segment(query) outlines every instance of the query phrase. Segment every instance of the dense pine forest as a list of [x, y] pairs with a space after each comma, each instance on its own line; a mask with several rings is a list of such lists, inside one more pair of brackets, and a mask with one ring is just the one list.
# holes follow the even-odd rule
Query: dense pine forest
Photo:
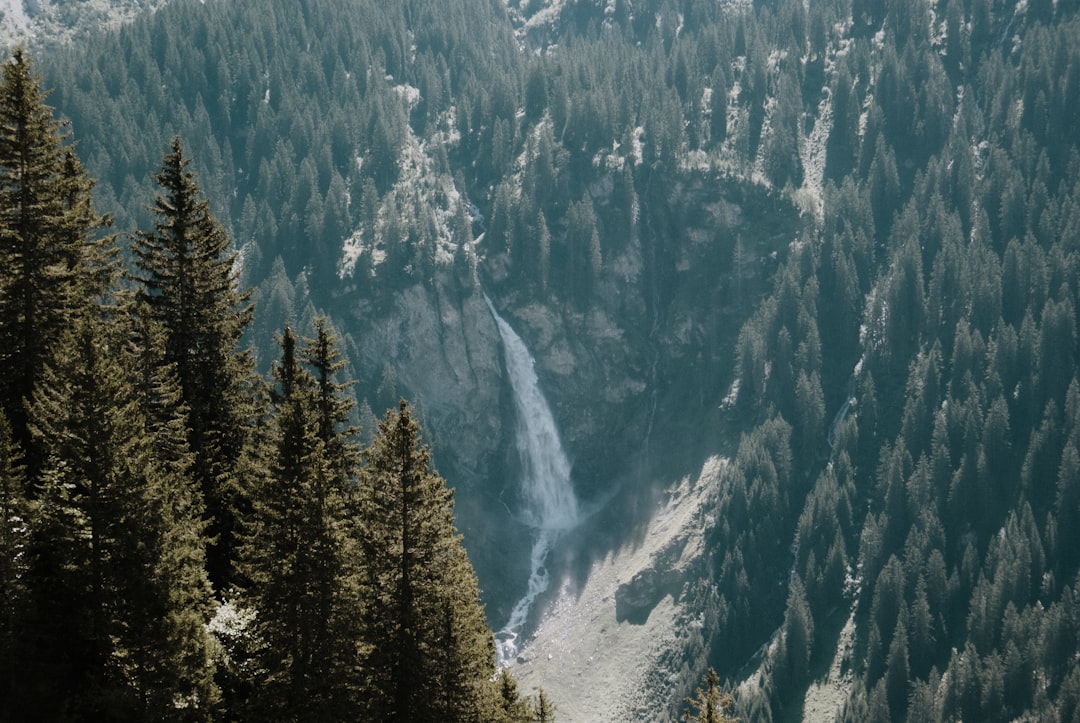
[[[0, 412], [3, 531], [3, 720], [520, 720], [532, 717], [533, 703], [520, 697], [507, 671], [495, 678], [494, 643], [480, 604], [477, 581], [454, 526], [452, 494], [434, 468], [408, 404], [387, 412], [369, 448], [359, 449], [349, 421], [352, 406], [336, 336], [325, 319], [316, 319], [314, 337], [300, 339], [287, 325], [277, 339], [280, 351], [269, 380], [260, 380], [239, 341], [252, 317], [249, 291], [239, 290], [228, 236], [209, 209], [179, 139], [172, 142], [159, 165], [153, 230], [136, 232], [129, 246], [131, 264], [121, 265], [117, 235], [99, 234], [110, 220], [94, 212], [89, 179], [63, 126], [53, 118], [25, 52], [16, 48], [0, 80], [2, 222], [3, 405]], [[540, 697], [535, 712], [549, 720], [552, 705]]]
[[505, 392], [484, 295], [523, 331], [573, 457], [574, 486], [591, 515], [548, 568], [575, 581], [634, 538], [667, 488], [717, 454], [729, 460], [702, 522], [704, 545], [694, 562], [638, 593], [619, 624], [641, 624], [667, 595], [676, 603], [676, 647], [640, 665], [655, 693], [628, 717], [766, 720], [799, 721], [825, 685], [838, 697], [829, 716], [845, 721], [1080, 720], [1080, 135], [1080, 20], [1074, 0], [871, 0], [345, 1], [176, 0], [121, 27], [39, 52], [13, 51], [0, 84], [0, 478], [3, 494], [3, 719], [549, 720], [548, 696], [524, 697], [510, 671], [496, 672], [493, 635], [525, 585], [513, 404]]

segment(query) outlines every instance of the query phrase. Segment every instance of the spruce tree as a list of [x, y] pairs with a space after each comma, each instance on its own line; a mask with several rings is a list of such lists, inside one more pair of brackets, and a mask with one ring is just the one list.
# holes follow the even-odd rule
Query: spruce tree
[[25, 50], [18, 46], [0, 69], [0, 273], [5, 281], [0, 286], [0, 405], [7, 414], [16, 441], [22, 447], [32, 476], [37, 471], [39, 456], [30, 445], [25, 401], [29, 399], [55, 344], [73, 314], [106, 288], [115, 269], [115, 252], [111, 238], [91, 240], [91, 235], [108, 221], [94, 212], [90, 199], [91, 184], [71, 148], [65, 126], [54, 119]]
[[229, 240], [224, 228], [216, 221], [189, 165], [179, 138], [172, 141], [155, 178], [161, 190], [152, 208], [157, 218], [155, 231], [136, 233], [132, 247], [141, 300], [149, 307], [152, 318], [165, 329], [165, 360], [174, 366], [187, 412], [188, 441], [195, 456], [193, 468], [204, 496], [212, 542], [207, 554], [211, 581], [220, 592], [232, 581], [235, 540], [235, 509], [239, 503], [239, 471], [253, 414], [251, 400], [245, 390], [253, 372], [250, 355], [237, 349], [241, 337], [252, 316], [248, 293], [238, 290], [235, 271], [235, 254], [229, 252]]
[[133, 386], [140, 403], [148, 434], [156, 434], [165, 446], [158, 448], [158, 455], [162, 460], [191, 466], [191, 454], [187, 441], [187, 410], [183, 402], [182, 393], [175, 372], [175, 365], [168, 362], [165, 355], [166, 331], [160, 323], [156, 322], [145, 300], [134, 298], [129, 300], [122, 307], [130, 320], [130, 329], [127, 347], [132, 354], [133, 368]]
[[0, 407], [0, 682], [0, 720], [10, 720], [14, 713], [12, 707], [16, 691], [11, 685], [16, 668], [14, 642], [19, 620], [20, 604], [24, 600], [27, 526], [30, 507], [26, 492], [24, 469], [11, 433], [11, 428], [4, 413]]
[[479, 586], [454, 525], [452, 494], [441, 477], [432, 469], [430, 454], [421, 439], [419, 427], [405, 401], [387, 413], [370, 448], [365, 453], [367, 464], [362, 477], [359, 527], [365, 560], [364, 591], [370, 607], [364, 618], [364, 667], [368, 675], [369, 718], [379, 720], [479, 720], [494, 671], [494, 641], [479, 601]]
[[[164, 483], [150, 487], [148, 501], [161, 515], [161, 559], [157, 564], [157, 574], [168, 586], [169, 609], [158, 624], [169, 634], [179, 639], [189, 636], [195, 643], [180, 651], [188, 659], [178, 662], [189, 676], [199, 677], [200, 695], [213, 696], [199, 703], [200, 710], [214, 702], [219, 693], [211, 679], [215, 672], [207, 657], [206, 625], [212, 593], [206, 569], [205, 507], [201, 491], [191, 469], [194, 459], [187, 442], [186, 413], [174, 365], [164, 362], [165, 331], [154, 323], [148, 310], [134, 299], [125, 309], [129, 322], [124, 329], [131, 390], [139, 405], [139, 414], [146, 437], [153, 440], [154, 464], [164, 476]], [[150, 615], [163, 612], [159, 608]], [[201, 712], [192, 717], [202, 718]]]
[[359, 461], [359, 452], [353, 440], [360, 430], [350, 425], [350, 417], [355, 407], [355, 400], [350, 391], [355, 381], [339, 382], [338, 377], [348, 365], [341, 355], [337, 338], [332, 329], [328, 318], [319, 316], [315, 321], [316, 333], [314, 338], [304, 340], [304, 347], [300, 352], [302, 359], [313, 371], [315, 386], [315, 410], [317, 417], [317, 434], [334, 466], [336, 472], [346, 478], [352, 477]]
[[[252, 511], [242, 551], [241, 571], [248, 582], [247, 602], [254, 610], [260, 667], [250, 713], [255, 720], [308, 721], [341, 720], [356, 716], [357, 692], [354, 678], [357, 636], [354, 630], [360, 613], [353, 565], [356, 560], [346, 528], [346, 488], [338, 460], [328, 453], [321, 431], [336, 439], [337, 421], [323, 431], [321, 402], [337, 410], [342, 403], [333, 390], [325, 401], [320, 396], [323, 387], [300, 363], [295, 334], [287, 327], [281, 339], [282, 357], [272, 370], [277, 386], [273, 394], [269, 467], [251, 494]], [[319, 356], [324, 361], [336, 358], [332, 341], [326, 336]]]
[[495, 682], [498, 694], [499, 716], [508, 721], [518, 721], [529, 720], [531, 714], [529, 702], [522, 699], [517, 682], [507, 668], [501, 668]]
[[696, 709], [696, 713], [692, 713], [688, 707], [683, 713], [683, 720], [689, 723], [737, 723], [738, 719], [730, 716], [734, 703], [730, 694], [722, 694], [719, 684], [719, 677], [711, 667], [703, 677], [704, 689], [698, 687], [695, 698], [685, 700], [688, 706], [692, 706]]
[[19, 693], [25, 696], [20, 715], [50, 719], [208, 720], [217, 701], [205, 627], [210, 615], [211, 591], [205, 574], [201, 496], [188, 473], [190, 456], [185, 452], [162, 459], [159, 450], [184, 450], [184, 440], [168, 427], [155, 428], [145, 420], [135, 381], [135, 361], [127, 342], [131, 335], [122, 321], [109, 323], [84, 313], [62, 339], [54, 362], [46, 367], [29, 411], [35, 440], [47, 454], [36, 513], [31, 521], [27, 578], [29, 597], [21, 633]]
[[71, 146], [63, 147], [59, 180], [59, 188], [66, 222], [57, 230], [70, 250], [69, 265], [78, 270], [77, 283], [69, 307], [77, 311], [88, 305], [100, 304], [113, 287], [121, 272], [120, 252], [115, 234], [102, 235], [102, 231], [113, 224], [112, 216], [97, 214], [93, 204], [92, 193], [96, 183], [88, 174]]
[[555, 720], [556, 708], [544, 690], [540, 689], [534, 702], [533, 707], [533, 715], [532, 720], [538, 723], [550, 723]]

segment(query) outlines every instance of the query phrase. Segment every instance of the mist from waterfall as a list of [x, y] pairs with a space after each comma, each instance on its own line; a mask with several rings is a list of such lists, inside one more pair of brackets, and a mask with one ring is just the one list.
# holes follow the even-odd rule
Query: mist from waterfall
[[539, 387], [533, 359], [523, 341], [497, 312], [489, 299], [485, 297], [503, 343], [506, 368], [514, 395], [517, 417], [517, 445], [522, 465], [523, 477], [521, 483], [522, 517], [536, 535], [530, 557], [531, 570], [525, 595], [516, 603], [504, 628], [495, 634], [500, 667], [517, 656], [520, 644], [518, 638], [537, 597], [546, 590], [550, 581], [546, 565], [548, 553], [561, 532], [575, 527], [579, 519], [579, 509], [570, 478], [571, 465], [563, 449], [551, 410]]

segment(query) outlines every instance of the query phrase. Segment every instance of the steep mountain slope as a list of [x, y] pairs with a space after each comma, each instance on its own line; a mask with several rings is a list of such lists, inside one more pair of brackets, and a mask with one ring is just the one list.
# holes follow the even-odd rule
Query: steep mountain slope
[[[122, 228], [141, 223], [144, 194], [136, 180], [172, 131], [188, 136], [208, 190], [241, 246], [245, 276], [260, 285], [254, 343], [262, 348], [284, 318], [310, 318], [316, 305], [331, 311], [349, 346], [363, 406], [377, 413], [403, 394], [418, 400], [445, 469], [458, 488], [460, 519], [497, 621], [517, 595], [526, 543], [514, 543], [515, 458], [509, 392], [500, 382], [496, 337], [479, 292], [485, 287], [527, 337], [575, 462], [574, 478], [583, 497], [597, 504], [625, 485], [649, 487], [655, 470], [692, 469], [713, 445], [686, 433], [702, 425], [684, 412], [688, 401], [707, 415], [727, 391], [735, 330], [767, 287], [768, 275], [797, 229], [796, 210], [780, 197], [708, 168], [656, 169], [645, 162], [673, 130], [671, 118], [641, 117], [630, 130], [637, 138], [621, 146], [605, 140], [595, 163], [573, 148], [572, 134], [589, 133], [591, 146], [602, 142], [580, 109], [545, 112], [539, 92], [520, 117], [515, 99], [531, 60], [518, 49], [512, 18], [480, 2], [439, 5], [441, 25], [416, 25], [435, 8], [419, 2], [406, 13], [365, 6], [354, 12], [332, 2], [267, 9], [242, 3], [172, 5], [92, 47], [48, 57], [55, 102], [79, 127], [80, 150], [91, 167], [104, 170], [99, 197]], [[550, 219], [550, 298], [536, 284], [539, 216]], [[653, 76], [639, 58], [624, 67], [597, 65], [611, 76], [587, 103], [602, 102], [624, 75]], [[608, 50], [587, 42], [578, 53], [539, 61], [577, 66]], [[198, 48], [180, 50], [182, 37], [204, 38]], [[625, 87], [643, 90], [651, 84], [626, 77]], [[677, 97], [667, 93], [668, 110], [679, 113]], [[686, 380], [679, 368], [689, 362], [696, 371]], [[736, 301], [701, 306], [702, 298]]]
[[680, 593], [690, 578], [703, 574], [703, 531], [709, 524], [710, 507], [715, 504], [726, 462], [718, 458], [710, 458], [696, 477], [685, 477], [658, 501], [644, 530], [623, 546], [594, 561], [581, 580], [564, 579], [531, 641], [510, 668], [524, 687], [542, 687], [558, 702], [560, 716], [567, 720], [663, 720], [682, 683], [671, 669], [682, 657], [695, 628], [700, 627], [699, 611], [689, 607]]
[[[553, 620], [542, 622], [520, 668], [524, 679], [574, 697], [577, 683], [604, 679], [606, 668], [543, 663], [562, 631], [585, 645], [614, 646], [664, 626], [672, 641], [636, 679], [648, 704], [676, 711], [708, 664], [735, 682], [739, 714], [750, 720], [796, 719], [820, 708], [814, 678], [835, 679], [834, 661], [845, 661], [842, 713], [848, 720], [1070, 718], [1079, 704], [1077, 581], [1080, 520], [1076, 305], [1079, 150], [1070, 123], [1080, 103], [1075, 2], [691, 2], [496, 3], [478, 0], [347, 3], [176, 2], [121, 31], [43, 59], [56, 106], [71, 119], [102, 199], [122, 229], [140, 223], [146, 172], [174, 132], [189, 138], [209, 190], [242, 249], [244, 277], [258, 287], [257, 348], [288, 318], [302, 323], [328, 309], [348, 346], [365, 425], [401, 394], [417, 399], [443, 471], [457, 489], [459, 519], [497, 629], [527, 583], [531, 531], [522, 526], [514, 409], [484, 291], [527, 344], [572, 460], [574, 486], [592, 516], [551, 558]], [[695, 521], [693, 574], [650, 589], [625, 617], [618, 606], [656, 566], [638, 559], [665, 520], [655, 505], [669, 487], [720, 455], [731, 462], [706, 476], [711, 494]], [[565, 710], [614, 717], [640, 704], [608, 699], [592, 708], [583, 696]], [[591, 615], [606, 621], [610, 637], [592, 638]]]

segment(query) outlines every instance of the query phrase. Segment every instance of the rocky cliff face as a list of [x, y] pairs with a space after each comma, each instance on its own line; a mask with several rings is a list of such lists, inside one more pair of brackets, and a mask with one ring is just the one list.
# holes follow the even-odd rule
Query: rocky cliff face
[[[490, 313], [479, 290], [463, 294], [443, 277], [431, 284], [410, 286], [377, 303], [346, 297], [339, 300], [340, 323], [358, 343], [350, 351], [356, 375], [362, 380], [360, 395], [381, 416], [380, 402], [387, 405], [390, 394], [406, 397], [418, 405], [427, 440], [432, 447], [437, 467], [454, 488], [458, 523], [482, 581], [504, 576], [499, 573], [521, 565], [512, 543], [514, 522], [509, 500], [513, 492], [506, 469], [513, 442], [512, 411], [508, 414], [498, 333]], [[495, 608], [502, 609], [505, 596], [494, 596]], [[385, 389], [387, 373], [393, 376], [392, 390]], [[368, 398], [377, 395], [387, 399]]]
[[[389, 389], [418, 403], [439, 469], [455, 488], [458, 522], [486, 595], [492, 625], [499, 626], [522, 591], [528, 572], [529, 535], [519, 518], [519, 474], [512, 393], [505, 377], [499, 334], [482, 294], [487, 287], [493, 304], [523, 339], [535, 359], [540, 385], [552, 408], [573, 467], [572, 481], [585, 509], [603, 524], [630, 531], [620, 517], [638, 515], [644, 525], [656, 489], [699, 468], [706, 456], [728, 449], [725, 441], [709, 435], [731, 381], [732, 346], [743, 317], [763, 289], [777, 254], [792, 240], [796, 227], [794, 209], [733, 183], [691, 174], [667, 190], [667, 202], [678, 211], [679, 226], [642, 222], [605, 264], [588, 309], [577, 309], [554, 298], [540, 299], [506, 279], [506, 258], [488, 252], [480, 239], [478, 281], [465, 284], [449, 265], [428, 280], [373, 299], [348, 291], [337, 297], [335, 319], [356, 343], [350, 351], [361, 391], [378, 416]], [[624, 617], [639, 614], [641, 594], [651, 599], [678, 587], [657, 569], [661, 581], [649, 587], [649, 570], [622, 580]], [[613, 550], [626, 541], [622, 533], [589, 537], [589, 545]], [[598, 554], [565, 551], [566, 565], [585, 565]]]
[[[357, 342], [351, 354], [357, 376], [368, 381], [364, 389], [377, 388], [390, 371], [396, 392], [418, 403], [437, 466], [455, 488], [458, 523], [489, 599], [489, 614], [496, 625], [507, 613], [527, 575], [528, 537], [518, 516], [519, 478], [512, 393], [506, 379], [498, 331], [479, 287], [463, 291], [446, 275], [428, 284], [417, 284], [395, 293], [391, 303], [341, 298], [339, 322]], [[600, 308], [584, 313], [564, 313], [552, 305], [512, 298], [492, 301], [529, 345], [542, 386], [558, 419], [564, 443], [574, 464], [573, 477], [580, 496], [595, 508], [610, 492], [611, 480], [625, 477], [629, 457], [645, 435], [648, 388], [640, 353], [628, 341], [629, 333]], [[378, 401], [369, 402], [379, 415]]]
[[0, 0], [0, 46], [8, 48], [20, 43], [35, 46], [45, 46], [65, 42], [103, 28], [115, 27], [134, 18], [137, 14], [155, 9], [169, 0], [82, 0], [75, 2], [60, 0]]

